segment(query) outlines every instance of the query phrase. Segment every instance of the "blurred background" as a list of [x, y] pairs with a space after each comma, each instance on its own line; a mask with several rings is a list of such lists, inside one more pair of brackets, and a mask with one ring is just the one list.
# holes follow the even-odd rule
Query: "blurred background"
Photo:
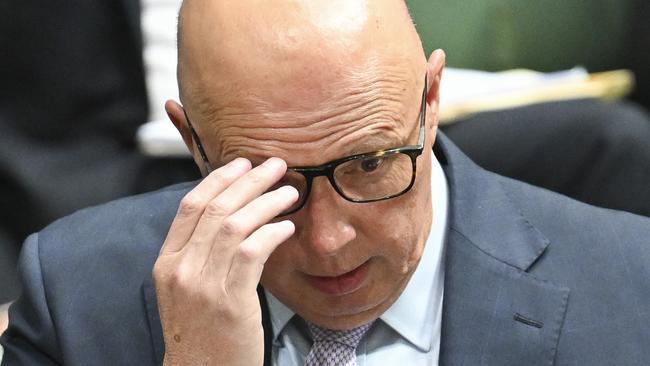
[[[650, 216], [650, 124], [646, 110], [650, 105], [650, 0], [412, 0], [407, 2], [428, 55], [435, 48], [445, 48], [449, 67], [490, 72], [475, 74], [449, 72], [449, 80], [443, 80], [444, 87], [465, 103], [461, 113], [450, 114], [441, 128], [476, 161], [488, 169], [566, 194], [589, 203]], [[163, 100], [177, 98], [175, 75], [175, 28], [179, 0], [5, 0], [0, 3], [0, 243], [0, 304], [8, 302], [20, 294], [15, 266], [23, 239], [56, 219], [87, 206], [200, 177], [192, 162], [171, 141], [169, 149], [157, 137], [156, 124], [138, 139], [138, 130], [144, 123], [164, 119]], [[488, 80], [498, 86], [508, 77], [500, 71], [524, 68], [549, 74], [543, 80], [556, 80], [557, 72], [583, 66], [583, 79], [570, 81], [570, 91], [547, 93], [548, 85], [535, 82], [516, 85], [497, 100], [488, 98], [497, 93], [483, 90], [481, 104], [470, 98]], [[603, 76], [597, 72], [625, 69], [631, 71]], [[163, 144], [152, 150], [147, 138]]]
[[427, 54], [436, 48], [442, 48], [448, 53], [448, 65], [454, 67], [494, 71], [522, 68], [548, 72], [568, 69], [581, 64], [590, 72], [594, 72], [618, 69], [632, 69], [639, 83], [630, 98], [648, 107], [650, 102], [650, 2], [646, 0], [548, 0], [542, 1], [486, 0], [409, 0], [409, 5]]

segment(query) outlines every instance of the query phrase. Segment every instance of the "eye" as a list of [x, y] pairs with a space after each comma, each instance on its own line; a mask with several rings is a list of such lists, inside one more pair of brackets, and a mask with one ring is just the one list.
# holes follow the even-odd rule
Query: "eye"
[[361, 160], [361, 169], [365, 172], [372, 172], [374, 171], [382, 164], [383, 160], [382, 158], [374, 157], [373, 158], [369, 158]]

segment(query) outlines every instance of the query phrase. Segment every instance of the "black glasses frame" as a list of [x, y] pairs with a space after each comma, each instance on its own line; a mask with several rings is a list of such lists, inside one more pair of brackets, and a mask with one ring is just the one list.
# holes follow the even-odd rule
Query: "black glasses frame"
[[[305, 178], [305, 190], [298, 205], [290, 210], [282, 213], [280, 216], [288, 215], [296, 212], [304, 206], [308, 199], [314, 178], [322, 176], [326, 177], [332, 186], [339, 195], [348, 201], [358, 203], [367, 203], [390, 199], [403, 195], [413, 187], [416, 177], [417, 157], [421, 155], [423, 151], [425, 139], [426, 111], [427, 78], [425, 74], [425, 81], [421, 99], [421, 103], [419, 115], [420, 125], [417, 145], [409, 145], [401, 147], [379, 150], [372, 152], [357, 154], [337, 159], [318, 166], [290, 167], [286, 170], [302, 174]], [[400, 192], [392, 195], [366, 200], [359, 200], [348, 197], [338, 185], [334, 177], [334, 172], [338, 166], [349, 161], [367, 158], [381, 157], [395, 154], [405, 154], [409, 156], [412, 164], [412, 177], [408, 186]], [[200, 154], [206, 169], [208, 173], [214, 170], [208, 159], [202, 144], [191, 123], [184, 109], [185, 116], [191, 133], [196, 142]]]

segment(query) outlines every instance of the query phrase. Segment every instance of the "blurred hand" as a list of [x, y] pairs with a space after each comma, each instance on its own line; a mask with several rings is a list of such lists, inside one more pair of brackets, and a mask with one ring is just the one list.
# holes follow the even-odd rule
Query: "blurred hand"
[[264, 344], [260, 305], [256, 290], [266, 261], [273, 251], [294, 233], [294, 224], [289, 221], [268, 223], [297, 200], [299, 194], [293, 187], [285, 187], [266, 193], [286, 173], [286, 163], [274, 157], [252, 170], [250, 161], [239, 158], [211, 173], [196, 187], [183, 198], [153, 270], [165, 345], [164, 365], [246, 365], [263, 365]]

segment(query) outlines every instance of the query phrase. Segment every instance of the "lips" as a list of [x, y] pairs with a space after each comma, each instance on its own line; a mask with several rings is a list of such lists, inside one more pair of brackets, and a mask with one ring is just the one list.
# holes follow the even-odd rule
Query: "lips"
[[318, 290], [329, 295], [339, 296], [351, 293], [359, 289], [366, 279], [368, 272], [368, 262], [366, 262], [349, 272], [336, 276], [317, 276], [307, 275], [307, 281]]

